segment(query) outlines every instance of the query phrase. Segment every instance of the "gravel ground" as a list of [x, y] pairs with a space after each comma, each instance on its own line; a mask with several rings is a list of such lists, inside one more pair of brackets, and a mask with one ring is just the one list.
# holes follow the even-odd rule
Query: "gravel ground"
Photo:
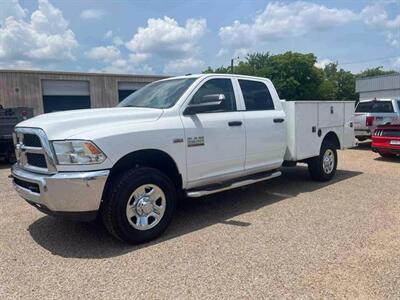
[[335, 180], [329, 183], [310, 182], [306, 167], [285, 169], [283, 177], [240, 189], [182, 203], [170, 228], [159, 240], [137, 247], [127, 246], [113, 239], [100, 227], [93, 224], [71, 223], [46, 216], [27, 204], [15, 194], [8, 177], [8, 167], [0, 165], [0, 227], [0, 299], [67, 298], [204, 298], [212, 299], [231, 298], [368, 298], [376, 299], [400, 298], [400, 161], [381, 159], [364, 144], [356, 149], [339, 152], [339, 168]]

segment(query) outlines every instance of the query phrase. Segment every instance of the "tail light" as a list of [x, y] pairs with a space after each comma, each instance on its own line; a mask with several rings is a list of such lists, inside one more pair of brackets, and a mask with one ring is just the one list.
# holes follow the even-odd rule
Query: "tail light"
[[27, 114], [29, 114], [25, 111], [22, 111], [21, 114], [23, 120], [26, 120], [27, 118]]
[[374, 121], [374, 117], [372, 116], [367, 116], [366, 119], [366, 126], [372, 126]]

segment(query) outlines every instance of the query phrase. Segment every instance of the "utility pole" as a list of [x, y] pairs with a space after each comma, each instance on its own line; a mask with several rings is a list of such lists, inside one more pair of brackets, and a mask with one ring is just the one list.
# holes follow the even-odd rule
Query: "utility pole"
[[234, 73], [234, 63], [235, 59], [239, 61], [240, 57], [239, 56], [235, 58], [232, 58], [231, 61], [231, 65], [230, 69], [232, 74]]

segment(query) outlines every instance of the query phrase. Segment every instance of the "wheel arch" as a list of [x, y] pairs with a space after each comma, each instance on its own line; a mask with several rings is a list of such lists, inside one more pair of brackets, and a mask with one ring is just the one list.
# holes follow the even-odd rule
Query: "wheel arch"
[[341, 144], [338, 136], [336, 132], [332, 131], [329, 131], [325, 136], [322, 142], [321, 146], [326, 141], [328, 141], [332, 143], [336, 146], [336, 149], [341, 149]]
[[175, 161], [169, 154], [164, 151], [157, 149], [143, 149], [141, 150], [137, 150], [127, 154], [119, 159], [113, 166], [110, 171], [110, 175], [108, 176], [103, 195], [107, 192], [107, 188], [113, 181], [118, 175], [127, 170], [131, 169], [135, 167], [149, 167], [157, 169], [165, 174], [172, 180], [178, 190], [182, 188], [182, 176]]

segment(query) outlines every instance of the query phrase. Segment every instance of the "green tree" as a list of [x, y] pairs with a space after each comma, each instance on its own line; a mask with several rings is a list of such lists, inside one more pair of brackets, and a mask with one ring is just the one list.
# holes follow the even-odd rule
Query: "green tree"
[[[305, 54], [289, 52], [277, 55], [271, 55], [268, 53], [256, 53], [247, 55], [245, 59], [239, 62], [234, 68], [234, 74], [250, 75], [268, 78], [272, 80], [281, 98], [289, 100], [298, 99], [319, 99], [319, 86], [323, 80], [323, 71], [315, 67], [316, 57], [312, 54]], [[231, 73], [230, 67], [222, 66], [214, 70], [210, 67], [203, 72], [205, 73]]]
[[209, 65], [208, 68], [202, 72], [203, 74], [210, 73], [231, 73], [230, 68], [231, 67], [226, 67], [222, 66], [215, 69], [212, 69]]
[[246, 56], [245, 61], [240, 61], [238, 65], [234, 68], [234, 72], [239, 74], [265, 77], [265, 74], [269, 73], [268, 72], [268, 67], [270, 63], [270, 56], [269, 52], [265, 53], [258, 53], [250, 54]]
[[383, 70], [383, 66], [379, 66], [374, 68], [369, 68], [363, 71], [356, 75], [357, 78], [362, 78], [387, 75], [397, 74], [397, 72], [393, 70]]
[[358, 97], [355, 92], [355, 76], [350, 72], [342, 69], [338, 70], [338, 63], [329, 63], [324, 68], [324, 73], [325, 79], [323, 83], [320, 87], [320, 95], [321, 99], [328, 100], [356, 100]]
[[266, 71], [263, 75], [270, 78], [273, 82], [279, 93], [281, 98], [289, 100], [297, 99], [300, 100], [314, 100], [319, 98], [319, 87], [323, 80], [323, 70], [315, 68], [316, 58], [313, 54], [306, 54], [287, 52], [283, 54], [270, 56], [269, 64], [265, 70]]
[[336, 99], [337, 92], [337, 88], [336, 84], [332, 81], [328, 80], [324, 80], [320, 85], [318, 89], [319, 99], [324, 100], [332, 100]]
[[215, 73], [213, 69], [209, 66], [208, 67], [208, 68], [202, 72], [203, 74], [214, 73]]
[[[281, 98], [289, 100], [314, 100], [318, 99], [327, 100], [356, 100], [359, 98], [355, 90], [355, 86], [356, 78], [361, 78], [373, 76], [395, 74], [395, 71], [385, 71], [382, 67], [370, 68], [356, 75], [350, 72], [338, 67], [338, 63], [331, 63], [327, 65], [322, 69], [315, 67], [316, 57], [313, 53], [307, 54], [292, 52], [274, 55], [267, 52], [249, 54], [234, 67], [234, 73], [268, 78], [272, 80]], [[231, 66], [221, 66], [215, 70], [209, 67], [202, 73], [232, 73]]]
[[355, 83], [356, 77], [351, 72], [340, 69], [337, 76], [337, 86], [338, 88], [337, 92], [336, 99], [341, 100], [357, 100], [359, 97], [357, 93], [355, 91]]

